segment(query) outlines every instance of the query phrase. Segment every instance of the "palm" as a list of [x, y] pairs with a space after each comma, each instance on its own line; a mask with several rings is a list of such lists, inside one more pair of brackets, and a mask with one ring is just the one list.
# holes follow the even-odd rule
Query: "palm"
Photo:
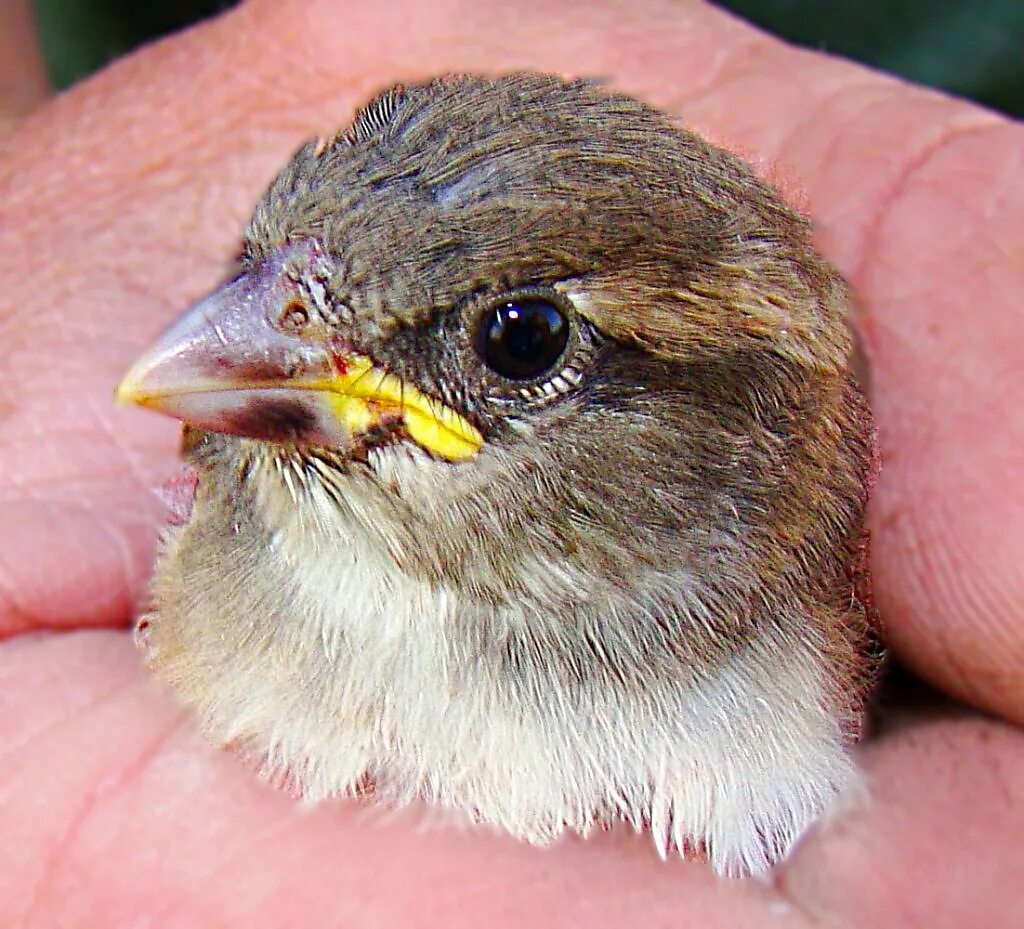
[[195, 737], [186, 717], [143, 674], [123, 628], [145, 582], [161, 507], [151, 491], [173, 467], [174, 424], [110, 406], [113, 384], [133, 353], [181, 307], [227, 272], [247, 210], [273, 171], [303, 137], [333, 130], [371, 90], [393, 79], [442, 71], [522, 67], [603, 75], [680, 115], [691, 126], [799, 177], [824, 245], [861, 293], [885, 467], [873, 510], [878, 597], [896, 648], [914, 668], [956, 696], [1018, 722], [1024, 719], [1021, 553], [1024, 548], [1024, 417], [1021, 230], [1024, 132], [994, 116], [877, 78], [847, 65], [786, 50], [697, 3], [623, 15], [611, 7], [579, 12], [425, 5], [421, 14], [310, 0], [303, 5], [258, 3], [131, 59], [44, 109], [20, 128], [0, 161], [4, 241], [0, 256], [0, 525], [0, 680], [0, 740], [0, 923], [33, 925], [253, 925], [680, 925], [812, 925], [825, 913], [849, 925], [1009, 924], [1024, 775], [1024, 738], [1010, 726], [963, 710], [895, 729], [863, 750], [874, 802], [807, 840], [773, 886], [717, 884], [701, 867], [660, 865], [642, 840], [613, 834], [540, 852], [503, 838], [338, 805], [305, 812]]

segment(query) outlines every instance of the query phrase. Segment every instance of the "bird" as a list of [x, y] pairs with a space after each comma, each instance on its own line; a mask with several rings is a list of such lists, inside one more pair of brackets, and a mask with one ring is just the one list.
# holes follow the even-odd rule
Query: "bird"
[[334, 136], [305, 143], [271, 183], [244, 231], [237, 276], [186, 311], [128, 370], [116, 397], [183, 420], [183, 475], [135, 634], [149, 668], [192, 711], [206, 736], [309, 804], [333, 799], [445, 809], [538, 845], [622, 826], [649, 833], [660, 856], [694, 858], [724, 877], [764, 874], [824, 815], [863, 789], [852, 749], [865, 732], [866, 705], [880, 659], [880, 627], [871, 594], [866, 506], [878, 466], [872, 412], [855, 370], [850, 286], [814, 246], [812, 225], [747, 165], [643, 102], [589, 80], [516, 72], [500, 76], [451, 74], [383, 91]]

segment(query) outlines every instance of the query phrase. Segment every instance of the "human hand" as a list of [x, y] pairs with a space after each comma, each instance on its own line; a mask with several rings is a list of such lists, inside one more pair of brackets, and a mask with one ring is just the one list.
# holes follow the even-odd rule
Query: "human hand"
[[138, 349], [183, 307], [227, 274], [247, 212], [275, 170], [305, 137], [333, 132], [377, 87], [448, 70], [540, 69], [600, 76], [679, 116], [683, 124], [798, 179], [824, 248], [856, 286], [885, 463], [873, 506], [876, 590], [895, 652], [916, 671], [961, 700], [1017, 723], [1024, 721], [1024, 582], [1017, 568], [1024, 545], [1024, 498], [1014, 482], [1024, 466], [1020, 326], [1023, 132], [999, 117], [769, 40], [703, 4], [592, 5], [576, 11], [552, 4], [391, 6], [307, 0], [290, 4], [255, 3], [132, 57], [42, 108], [13, 133], [0, 160], [4, 247], [0, 252], [0, 623], [0, 746], [0, 923], [19, 925], [491, 925], [816, 925], [1010, 925], [1015, 918], [1013, 872], [1021, 826], [1024, 742], [1018, 730], [963, 707], [893, 729], [861, 750], [872, 799], [810, 835], [770, 885], [719, 882], [700, 866], [656, 861], [647, 841], [616, 833], [538, 850], [502, 837], [340, 803], [305, 812], [194, 735], [190, 720], [143, 674], [124, 628], [144, 585], [163, 508], [152, 491], [174, 467], [174, 424], [110, 406], [113, 386]]

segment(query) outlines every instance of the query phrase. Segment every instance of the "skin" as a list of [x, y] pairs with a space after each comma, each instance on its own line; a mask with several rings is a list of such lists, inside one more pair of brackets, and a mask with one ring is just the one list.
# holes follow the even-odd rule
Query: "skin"
[[[1024, 131], [997, 116], [820, 56], [792, 51], [702, 4], [591, 5], [577, 13], [541, 4], [406, 7], [309, 1], [253, 4], [120, 63], [21, 122], [0, 157], [0, 420], [0, 630], [0, 745], [0, 923], [124, 926], [145, 916], [160, 926], [215, 925], [618, 925], [801, 926], [1012, 925], [1024, 795], [1024, 577], [1019, 568], [1024, 542], [1024, 392], [1019, 308], [1024, 300]], [[109, 405], [112, 387], [131, 358], [176, 312], [224, 277], [252, 202], [300, 139], [332, 129], [380, 84], [446, 70], [512, 67], [611, 75], [616, 85], [684, 118], [688, 125], [750, 157], [817, 220], [820, 245], [857, 288], [884, 463], [872, 508], [876, 594], [895, 654], [955, 700], [927, 712], [907, 707], [861, 754], [873, 791], [872, 807], [848, 812], [807, 839], [770, 885], [717, 883], [701, 866], [661, 865], [644, 839], [615, 833], [542, 851], [491, 834], [446, 828], [428, 814], [383, 815], [343, 805], [307, 812], [257, 782], [238, 761], [204, 746], [180, 710], [144, 674], [124, 628], [148, 573], [161, 506], [149, 489], [166, 477], [176, 442], [175, 424]]]
[[44, 101], [49, 91], [43, 59], [35, 31], [32, 0], [0, 0], [0, 20], [4, 25], [0, 35], [0, 134], [5, 134], [24, 116], [28, 114]]

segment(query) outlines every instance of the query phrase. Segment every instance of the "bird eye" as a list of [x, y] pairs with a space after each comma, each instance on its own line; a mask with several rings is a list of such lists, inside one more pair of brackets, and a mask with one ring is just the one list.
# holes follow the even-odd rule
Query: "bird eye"
[[569, 322], [562, 310], [552, 301], [536, 297], [505, 300], [482, 316], [476, 336], [476, 345], [478, 353], [487, 366], [502, 377], [514, 380], [527, 380], [537, 377], [552, 368], [563, 354], [569, 338]]

